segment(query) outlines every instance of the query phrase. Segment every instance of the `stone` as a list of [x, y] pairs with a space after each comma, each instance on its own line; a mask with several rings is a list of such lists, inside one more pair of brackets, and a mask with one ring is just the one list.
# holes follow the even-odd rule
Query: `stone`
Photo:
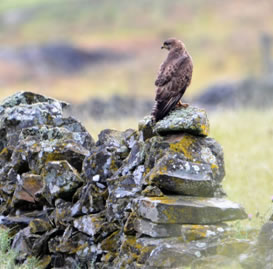
[[88, 156], [84, 159], [83, 166], [83, 176], [89, 180], [92, 180], [93, 176], [100, 175], [100, 182], [104, 183], [106, 179], [111, 177], [121, 166], [122, 164], [122, 160], [119, 155], [114, 152], [109, 151], [105, 148], [97, 148], [91, 152], [90, 156]]
[[188, 266], [201, 255], [199, 249], [194, 250], [186, 248], [180, 248], [174, 247], [170, 245], [162, 245], [152, 250], [152, 251], [145, 264], [149, 268], [177, 268], [182, 265], [184, 266]]
[[191, 106], [186, 107], [188, 108], [176, 109], [172, 111], [165, 117], [162, 120], [158, 121], [153, 129], [153, 131], [162, 135], [163, 135], [175, 132], [189, 133], [191, 134], [203, 136], [207, 136], [209, 132], [209, 122], [205, 110]]
[[[196, 189], [198, 186], [194, 187], [194, 181], [198, 185], [197, 179], [204, 181], [209, 181], [208, 185], [212, 186], [206, 192], [211, 195], [223, 195], [220, 184], [225, 175], [223, 153], [223, 151], [221, 147], [214, 139], [205, 137], [198, 137], [187, 134], [178, 134], [174, 135], [170, 135], [163, 137], [153, 137], [146, 142], [145, 159], [144, 163], [146, 176], [146, 181], [149, 182], [149, 177], [161, 178], [159, 174], [163, 172], [162, 170], [172, 169], [173, 171], [180, 170], [175, 167], [182, 167], [181, 171], [177, 171], [176, 174], [180, 173], [180, 183], [183, 178], [182, 174], [188, 178], [188, 184]], [[161, 167], [160, 164], [162, 158], [164, 158], [167, 167]], [[177, 181], [177, 177], [168, 176], [168, 178], [174, 178], [175, 183]], [[202, 193], [202, 188], [198, 190]], [[179, 183], [175, 185], [178, 187]]]
[[[48, 254], [48, 241], [52, 238], [58, 233], [58, 229], [56, 228], [55, 228], [51, 230], [46, 232], [40, 236], [36, 235], [35, 234], [36, 238], [32, 244], [32, 251], [33, 255], [42, 257], [41, 256], [46, 254], [47, 252]], [[51, 255], [51, 259], [53, 256], [54, 255]], [[28, 227], [29, 229], [31, 228], [29, 227]]]
[[[209, 129], [208, 120], [204, 111], [194, 107], [175, 110], [156, 124], [149, 115], [139, 125], [139, 131], [129, 129], [123, 132], [107, 129], [101, 132], [96, 143], [83, 125], [74, 118], [65, 116], [63, 110], [67, 103], [29, 92], [20, 92], [0, 103], [0, 226], [8, 229], [12, 239], [12, 246], [18, 253], [16, 261], [26, 266], [28, 257], [34, 256], [39, 257], [41, 268], [128, 268], [177, 268], [182, 265], [190, 267], [197, 261], [211, 257], [215, 264], [224, 265], [217, 257], [225, 257], [230, 260], [244, 251], [252, 242], [253, 238], [242, 239], [234, 238], [236, 231], [223, 222], [247, 217], [244, 210], [238, 205], [220, 197], [224, 195], [221, 184], [225, 174], [223, 150], [214, 139], [207, 137]], [[270, 264], [271, 251], [264, 249], [257, 253], [267, 262], [259, 263], [261, 269], [265, 263]], [[273, 231], [268, 227], [266, 237]], [[269, 250], [271, 244], [265, 244]]]
[[105, 209], [105, 199], [106, 201], [108, 195], [108, 191], [102, 190], [100, 189], [91, 182], [88, 182], [87, 184], [80, 188], [78, 190], [73, 196], [73, 200], [76, 201], [72, 207], [71, 205], [71, 216], [76, 217], [74, 216], [79, 216], [92, 213], [97, 213]]
[[72, 209], [72, 203], [64, 200], [62, 199], [56, 199], [54, 205], [55, 205], [55, 209], [50, 216], [50, 218], [58, 228], [63, 228], [67, 226], [73, 219], [71, 215]]
[[[146, 252], [147, 250], [147, 248], [143, 247], [144, 246], [139, 243], [138, 244], [136, 237], [134, 236], [124, 236], [126, 237], [122, 238], [122, 241], [120, 249], [120, 255], [121, 259], [120, 260], [118, 256], [115, 262], [114, 260], [114, 268], [122, 268], [122, 266], [124, 266], [132, 264], [132, 262], [136, 261], [138, 257], [142, 252]], [[150, 247], [149, 250], [150, 252]]]
[[153, 117], [150, 115], [145, 117], [144, 118], [143, 120], [139, 121], [138, 126], [138, 130], [140, 131], [142, 138], [144, 141], [149, 138], [153, 137], [155, 135], [153, 129], [154, 126]]
[[8, 97], [1, 102], [0, 105], [0, 106], [4, 108], [13, 107], [21, 105], [27, 105], [39, 103], [44, 103], [55, 104], [55, 103], [59, 104], [61, 108], [65, 108], [68, 104], [67, 103], [62, 101], [58, 101], [55, 99], [41, 95], [36, 93], [24, 91], [25, 92], [20, 91], [22, 92], [18, 92], [13, 95]]
[[122, 175], [124, 175], [128, 173], [128, 171], [132, 171], [137, 167], [144, 163], [145, 155], [145, 151], [144, 153], [145, 147], [145, 146], [143, 142], [136, 142], [132, 148], [128, 157], [124, 162], [123, 166], [121, 169], [123, 168], [124, 171], [123, 171]]
[[27, 256], [32, 254], [32, 243], [31, 241], [35, 238], [37, 238], [37, 236], [31, 234], [30, 232], [30, 228], [28, 227], [26, 227], [18, 232], [15, 236], [12, 243], [11, 248], [15, 250], [18, 254], [16, 259], [19, 261], [21, 261], [25, 260]]
[[19, 136], [19, 140], [23, 140], [31, 137], [33, 139], [40, 141], [44, 141], [48, 140], [52, 142], [52, 140], [63, 140], [70, 141], [72, 140], [87, 149], [91, 149], [95, 144], [94, 140], [90, 135], [79, 122], [72, 118], [61, 119], [58, 123], [58, 127], [52, 126], [44, 125], [40, 127], [36, 126], [25, 128], [21, 131]]
[[44, 269], [48, 268], [49, 264], [50, 266], [51, 261], [51, 257], [50, 255], [46, 255], [41, 259], [40, 259], [37, 265], [38, 265], [38, 268]]
[[93, 214], [91, 215], [87, 215], [78, 218], [73, 221], [73, 226], [80, 231], [85, 233], [93, 237], [97, 235], [100, 231], [101, 230], [101, 226], [104, 222], [104, 219], [99, 215]]
[[53, 119], [62, 118], [62, 110], [65, 104], [53, 99], [49, 98], [42, 97], [38, 95], [31, 93], [26, 92], [16, 94], [10, 97], [5, 100], [0, 104], [4, 109], [0, 116], [0, 129], [4, 130], [2, 135], [6, 140], [6, 145], [9, 149], [13, 150], [16, 145], [17, 145], [19, 136], [22, 129], [34, 126], [42, 125], [46, 124], [50, 125], [54, 124]]
[[130, 151], [128, 150], [133, 147], [136, 142], [135, 137], [135, 130], [129, 129], [123, 132], [107, 129], [102, 131], [99, 135], [99, 139], [96, 144], [96, 147], [91, 151], [89, 156], [84, 160], [83, 167], [83, 173], [86, 178], [91, 180], [95, 175], [100, 175], [99, 183], [104, 183], [106, 179], [112, 177], [118, 170], [122, 165], [123, 161], [128, 155]]
[[78, 187], [83, 184], [83, 180], [78, 173], [76, 169], [75, 169], [66, 161], [51, 161], [53, 162], [48, 162], [42, 172], [43, 180], [44, 184], [43, 195], [51, 205], [56, 198], [62, 198], [67, 199], [71, 197]]
[[239, 219], [248, 218], [243, 208], [239, 205], [226, 199], [220, 198], [206, 198], [179, 196], [166, 196], [164, 197], [142, 197], [136, 200], [136, 211], [139, 217], [140, 216], [156, 223], [165, 223], [196, 224], [212, 224]]
[[109, 195], [106, 204], [106, 211], [108, 220], [111, 221], [116, 218], [119, 222], [123, 222], [128, 216], [132, 210], [132, 203], [134, 198], [136, 198], [142, 189], [142, 185], [138, 181], [134, 175], [126, 175], [128, 176], [123, 176], [116, 179], [115, 178], [107, 180], [108, 184]]
[[160, 197], [164, 196], [164, 195], [160, 189], [156, 186], [153, 186], [149, 185], [141, 192], [142, 196], [149, 197]]
[[74, 140], [88, 150], [89, 150], [95, 146], [95, 142], [94, 140], [87, 130], [79, 121], [74, 118], [69, 116], [70, 117], [64, 118], [57, 118], [59, 119], [55, 121], [57, 127], [67, 129], [71, 134], [72, 132], [72, 139]]
[[140, 218], [136, 218], [134, 222], [134, 227], [135, 231], [137, 231], [139, 235], [146, 235], [154, 238], [177, 237], [182, 237], [184, 242], [194, 241], [204, 239], [211, 237], [216, 237], [220, 238], [227, 234], [227, 232], [231, 229], [227, 226], [222, 224], [220, 225], [199, 225], [183, 224], [155, 223], [148, 220]]
[[7, 227], [11, 228], [18, 225], [23, 226], [27, 226], [33, 219], [33, 218], [25, 216], [0, 216], [0, 225], [3, 225]]
[[118, 249], [118, 244], [120, 236], [120, 231], [116, 231], [111, 234], [111, 235], [104, 239], [101, 243], [101, 248], [103, 251], [107, 251], [114, 252]]
[[66, 140], [58, 139], [51, 141], [48, 140], [44, 141], [37, 140], [32, 138], [33, 137], [29, 137], [24, 140], [21, 140], [14, 150], [11, 158], [11, 162], [16, 171], [19, 171], [23, 169], [23, 172], [27, 172], [31, 170], [37, 174], [40, 174], [45, 164], [51, 161], [61, 161], [65, 160], [69, 162], [72, 167], [76, 168], [80, 173], [82, 168], [82, 163], [84, 159], [90, 152], [73, 140]]
[[124, 233], [127, 235], [135, 235], [136, 233], [135, 225], [136, 219], [136, 213], [133, 211], [129, 216], [124, 226]]
[[141, 191], [141, 185], [136, 182], [134, 176], [132, 175], [126, 175], [128, 176], [124, 176], [117, 178], [119, 179], [110, 179], [106, 182], [108, 182], [109, 194], [114, 198], [133, 197], [138, 193]]
[[139, 218], [137, 218], [134, 223], [134, 228], [138, 233], [140, 235], [147, 235], [151, 237], [160, 238], [177, 236], [181, 236], [181, 225], [177, 224], [164, 224], [154, 223], [145, 219]]
[[53, 238], [49, 240], [48, 245], [49, 251], [52, 253], [57, 252], [62, 253], [75, 254], [80, 251], [88, 247], [88, 236], [82, 233], [78, 233], [72, 234], [72, 231], [69, 226], [65, 231], [63, 235], [64, 236], [58, 236]]
[[48, 231], [52, 229], [53, 228], [51, 224], [49, 222], [42, 219], [34, 219], [29, 223], [30, 231], [33, 235], [34, 232], [34, 234], [39, 233], [43, 233]]
[[18, 183], [17, 183], [15, 191], [13, 195], [12, 202], [13, 206], [18, 206], [18, 204], [27, 202], [30, 203], [36, 203], [38, 200], [36, 196], [37, 191], [38, 192], [42, 190], [43, 184], [42, 177], [39, 175], [37, 175], [29, 173], [25, 173], [21, 175], [23, 176], [18, 176]]
[[156, 164], [155, 167], [151, 170], [149, 179], [149, 183], [154, 185], [158, 187], [162, 190], [171, 193], [187, 195], [195, 196], [212, 197], [217, 192], [219, 188], [218, 183], [213, 177], [212, 169], [210, 164], [202, 163], [196, 163], [183, 160], [177, 158], [177, 154], [171, 154], [163, 156]]
[[208, 238], [198, 241], [185, 242], [183, 237], [156, 238], [141, 237], [136, 241], [139, 246], [140, 244], [140, 249], [144, 249], [146, 259], [140, 258], [144, 254], [140, 253], [138, 261], [143, 266], [140, 268], [179, 268], [183, 263], [183, 266], [188, 266], [194, 261], [208, 255], [214, 255], [215, 253], [216, 247], [219, 243], [219, 238]]
[[133, 145], [130, 141], [133, 139], [131, 139], [135, 134], [135, 130], [131, 129], [127, 129], [126, 131], [122, 132], [116, 130], [106, 129], [105, 128], [98, 136], [98, 140], [96, 144], [96, 146], [102, 146], [108, 149], [109, 150], [116, 151], [120, 156], [123, 159], [127, 157], [129, 152], [129, 148], [131, 149]]
[[[206, 257], [212, 257], [212, 262], [215, 258], [215, 263], [216, 265], [218, 261], [220, 265], [222, 260], [222, 259], [217, 260], [217, 257], [223, 257], [223, 260], [228, 264], [234, 264], [238, 265], [237, 258], [240, 254], [240, 252], [232, 257], [223, 256], [218, 254], [217, 252], [221, 246], [225, 245], [226, 237], [213, 236], [211, 237], [207, 237], [200, 240], [196, 240], [185, 242], [183, 237], [177, 237], [161, 238], [149, 239], [149, 237], [143, 237], [136, 240], [137, 244], [141, 245], [142, 248], [150, 247], [150, 252], [148, 256], [143, 260], [138, 260], [142, 264], [142, 268], [180, 268], [181, 265], [185, 266], [190, 266], [190, 268], [203, 268], [203, 267], [197, 267], [203, 265], [198, 261], [204, 261], [204, 265], [207, 266], [206, 260], [211, 260]], [[218, 268], [214, 267], [213, 263], [211, 268]], [[204, 267], [207, 268], [211, 267]]]

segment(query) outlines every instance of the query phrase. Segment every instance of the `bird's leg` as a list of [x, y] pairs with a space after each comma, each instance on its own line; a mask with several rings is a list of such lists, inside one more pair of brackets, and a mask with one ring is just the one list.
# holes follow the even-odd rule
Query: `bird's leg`
[[176, 107], [179, 108], [187, 108], [189, 105], [190, 104], [184, 103], [183, 104], [181, 100], [177, 103]]

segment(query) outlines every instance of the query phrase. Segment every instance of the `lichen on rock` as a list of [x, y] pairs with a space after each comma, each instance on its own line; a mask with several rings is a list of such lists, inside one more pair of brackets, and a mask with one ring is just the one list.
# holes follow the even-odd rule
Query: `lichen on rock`
[[173, 268], [183, 263], [186, 267], [194, 264], [198, 267], [198, 261], [207, 257], [228, 256], [227, 246], [242, 252], [250, 242], [228, 240], [233, 228], [224, 222], [245, 218], [246, 214], [243, 208], [227, 199], [222, 189], [221, 183], [225, 175], [223, 149], [213, 138], [208, 137], [209, 125], [205, 111], [195, 107], [174, 110], [162, 120], [155, 124], [150, 116], [145, 117], [139, 124], [139, 130], [129, 129], [123, 132], [107, 129], [101, 132], [96, 143], [81, 123], [72, 117], [65, 117], [63, 113], [66, 103], [31, 92], [20, 92], [4, 100], [0, 106], [0, 224], [11, 229], [13, 235], [12, 246], [18, 253], [17, 261], [22, 263], [30, 256], [38, 256], [42, 267], [74, 268], [92, 266], [99, 269], [106, 268]]

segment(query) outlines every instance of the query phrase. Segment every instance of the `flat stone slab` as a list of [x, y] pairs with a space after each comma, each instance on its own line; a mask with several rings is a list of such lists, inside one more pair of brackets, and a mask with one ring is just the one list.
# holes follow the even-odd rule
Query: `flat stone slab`
[[209, 123], [207, 115], [205, 110], [193, 106], [189, 106], [186, 108], [182, 108], [174, 110], [168, 115], [161, 120], [157, 122], [153, 129], [153, 131], [162, 135], [174, 132], [183, 132], [190, 133], [196, 135], [207, 136], [209, 132]]
[[[237, 253], [231, 257], [229, 255], [229, 260], [232, 261], [243, 252], [248, 245], [249, 247], [249, 241], [233, 239], [227, 247], [225, 238], [217, 237], [210, 237], [195, 241], [185, 242], [182, 237], [160, 238], [141, 237], [137, 239], [136, 243], [142, 251], [138, 259], [139, 268], [150, 269], [184, 268], [184, 267], [195, 268], [204, 268], [201, 266], [193, 267], [193, 262], [201, 260], [207, 256], [216, 255], [225, 255], [221, 250], [231, 246], [234, 246], [239, 244], [245, 246], [237, 248]], [[222, 268], [221, 266], [219, 267], [203, 267], [206, 268]], [[224, 267], [227, 268], [238, 268], [236, 267]]]
[[141, 197], [136, 202], [136, 209], [138, 216], [152, 221], [156, 223], [166, 223], [173, 224], [171, 223], [190, 224], [212, 224], [239, 219], [243, 219], [247, 217], [247, 215], [241, 206], [229, 200], [221, 198], [204, 198], [188, 196], [165, 196], [163, 197]]
[[226, 225], [202, 225], [180, 224], [171, 224], [155, 223], [145, 219], [137, 218], [134, 222], [134, 228], [138, 233], [140, 235], [147, 235], [154, 238], [180, 237], [184, 239], [185, 242], [194, 241], [211, 237], [219, 236], [218, 237], [223, 235], [230, 231], [230, 227]]

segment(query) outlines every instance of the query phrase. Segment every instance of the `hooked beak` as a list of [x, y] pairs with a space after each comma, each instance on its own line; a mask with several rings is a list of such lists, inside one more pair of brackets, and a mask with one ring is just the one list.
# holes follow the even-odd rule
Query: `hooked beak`
[[165, 49], [163, 48], [167, 49], [167, 46], [166, 45], [162, 45], [161, 48], [161, 49]]

